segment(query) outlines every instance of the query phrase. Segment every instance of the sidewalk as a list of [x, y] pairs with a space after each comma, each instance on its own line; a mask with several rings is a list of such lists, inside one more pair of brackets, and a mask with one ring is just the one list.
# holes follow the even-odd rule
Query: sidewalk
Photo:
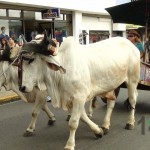
[[6, 91], [3, 87], [0, 92], [0, 104], [6, 103], [12, 101], [18, 100], [19, 98], [19, 96], [15, 93], [12, 91]]

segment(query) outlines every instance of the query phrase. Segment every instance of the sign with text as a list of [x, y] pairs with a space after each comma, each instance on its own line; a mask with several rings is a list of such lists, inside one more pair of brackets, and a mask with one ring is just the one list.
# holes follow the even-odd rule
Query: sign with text
[[42, 17], [42, 19], [46, 19], [59, 18], [60, 16], [60, 9], [58, 8], [54, 8], [56, 9], [46, 9], [41, 11]]

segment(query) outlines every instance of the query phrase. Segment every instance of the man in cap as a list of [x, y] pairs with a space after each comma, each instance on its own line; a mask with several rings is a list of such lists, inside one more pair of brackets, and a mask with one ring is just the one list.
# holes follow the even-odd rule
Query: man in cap
[[134, 30], [130, 30], [128, 33], [128, 39], [139, 49], [141, 57], [142, 59], [144, 56], [144, 51], [145, 53], [144, 48], [144, 47], [141, 41], [141, 37], [139, 33], [138, 32]]

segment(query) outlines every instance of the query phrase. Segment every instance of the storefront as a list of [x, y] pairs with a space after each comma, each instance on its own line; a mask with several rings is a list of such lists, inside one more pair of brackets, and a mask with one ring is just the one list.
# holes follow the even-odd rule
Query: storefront
[[42, 10], [46, 9], [50, 9], [50, 7], [45, 8], [41, 8], [34, 6], [28, 6], [16, 5], [13, 3], [4, 3], [0, 2], [0, 29], [3, 25], [6, 29], [6, 35], [7, 33], [10, 37], [15, 34], [15, 36], [19, 37], [19, 35], [24, 34], [28, 42], [29, 41], [30, 41], [34, 35], [34, 34], [41, 33], [45, 30], [47, 30], [48, 34], [51, 38], [55, 38], [59, 40], [58, 41], [62, 42], [63, 37], [69, 36], [72, 35], [72, 12], [68, 11], [60, 10], [60, 14], [59, 18], [51, 17], [53, 18], [47, 19], [43, 19], [41, 13]]
[[83, 37], [83, 41], [82, 44], [94, 43], [108, 38], [110, 37], [111, 29], [111, 19], [107, 17], [109, 17], [110, 16], [94, 15], [86, 14], [82, 14], [82, 30], [83, 28], [82, 32], [86, 32], [87, 34], [87, 35]]
[[89, 43], [93, 43], [106, 39], [108, 39], [110, 35], [109, 31], [104, 31], [100, 30], [102, 31], [98, 30], [90, 30], [89, 33]]
[[74, 35], [81, 45], [82, 44], [88, 44], [100, 41], [106, 39], [110, 37], [117, 36], [121, 36], [126, 37], [126, 26], [122, 24], [121, 25], [115, 24], [112, 23], [112, 21], [111, 17], [107, 15], [97, 14], [93, 14], [78, 12], [73, 12], [73, 30]]
[[[42, 33], [43, 30], [47, 30], [48, 34], [51, 38], [55, 38], [61, 43], [64, 37], [73, 35], [77, 41], [78, 41], [82, 44], [87, 44], [95, 42], [114, 36], [125, 36], [125, 26], [113, 25], [110, 15], [103, 10], [99, 11], [99, 7], [96, 12], [95, 6], [90, 7], [91, 9], [89, 10], [85, 7], [77, 5], [77, 3], [73, 4], [74, 3], [70, 3], [66, 6], [63, 1], [63, 3], [59, 3], [58, 1], [54, 1], [51, 4], [48, 0], [44, 2], [46, 3], [34, 1], [29, 4], [25, 2], [22, 5], [19, 0], [17, 0], [14, 4], [13, 0], [9, 0], [10, 2], [5, 1], [5, 2], [0, 1], [0, 27], [5, 26], [7, 30], [6, 31], [10, 37], [14, 32], [18, 36], [23, 33], [29, 42], [37, 33]], [[60, 8], [60, 18], [44, 19], [41, 16], [41, 11], [47, 9], [51, 10], [50, 5]], [[107, 6], [101, 6], [105, 8]]]

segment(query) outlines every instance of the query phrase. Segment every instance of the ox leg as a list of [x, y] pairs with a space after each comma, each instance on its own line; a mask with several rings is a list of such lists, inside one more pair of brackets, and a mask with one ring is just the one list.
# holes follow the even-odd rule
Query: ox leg
[[41, 109], [42, 109], [42, 104], [38, 102], [35, 102], [32, 112], [32, 118], [30, 123], [28, 127], [23, 135], [23, 136], [27, 137], [32, 136], [35, 129], [35, 123], [36, 125], [37, 118], [39, 114]]
[[88, 115], [91, 119], [93, 114], [93, 109], [97, 107], [96, 106], [97, 97], [94, 97], [94, 99], [90, 100], [89, 104]]
[[137, 92], [136, 85], [128, 85], [128, 90], [129, 100], [131, 107], [127, 123], [125, 129], [132, 130], [130, 129], [134, 129], [135, 117], [135, 110], [136, 102], [138, 94]]
[[71, 113], [68, 113], [68, 115], [66, 119], [66, 121], [69, 121], [71, 116]]
[[84, 109], [82, 114], [81, 117], [82, 121], [83, 121], [87, 124], [88, 124], [91, 129], [95, 134], [97, 138], [101, 138], [103, 134], [103, 130], [100, 128], [98, 128], [100, 127], [96, 124], [91, 120], [90, 120], [85, 111], [85, 109]]
[[71, 116], [69, 121], [70, 133], [69, 138], [64, 149], [65, 150], [74, 150], [75, 144], [75, 134], [79, 124], [79, 120], [84, 109], [84, 103], [80, 102], [81, 101], [74, 100], [73, 105], [72, 111], [71, 112]]
[[67, 103], [68, 115], [66, 119], [66, 121], [69, 121], [71, 116], [72, 110], [72, 101], [71, 103]]
[[45, 112], [49, 118], [48, 125], [53, 125], [54, 124], [56, 120], [54, 115], [50, 110], [47, 104], [47, 102], [45, 102], [44, 106], [42, 108], [43, 112], [44, 110]]
[[102, 127], [104, 134], [107, 134], [109, 130], [110, 124], [110, 120], [112, 113], [113, 110], [115, 105], [115, 100], [107, 100], [107, 107], [106, 116], [105, 114], [104, 120], [102, 124]]

